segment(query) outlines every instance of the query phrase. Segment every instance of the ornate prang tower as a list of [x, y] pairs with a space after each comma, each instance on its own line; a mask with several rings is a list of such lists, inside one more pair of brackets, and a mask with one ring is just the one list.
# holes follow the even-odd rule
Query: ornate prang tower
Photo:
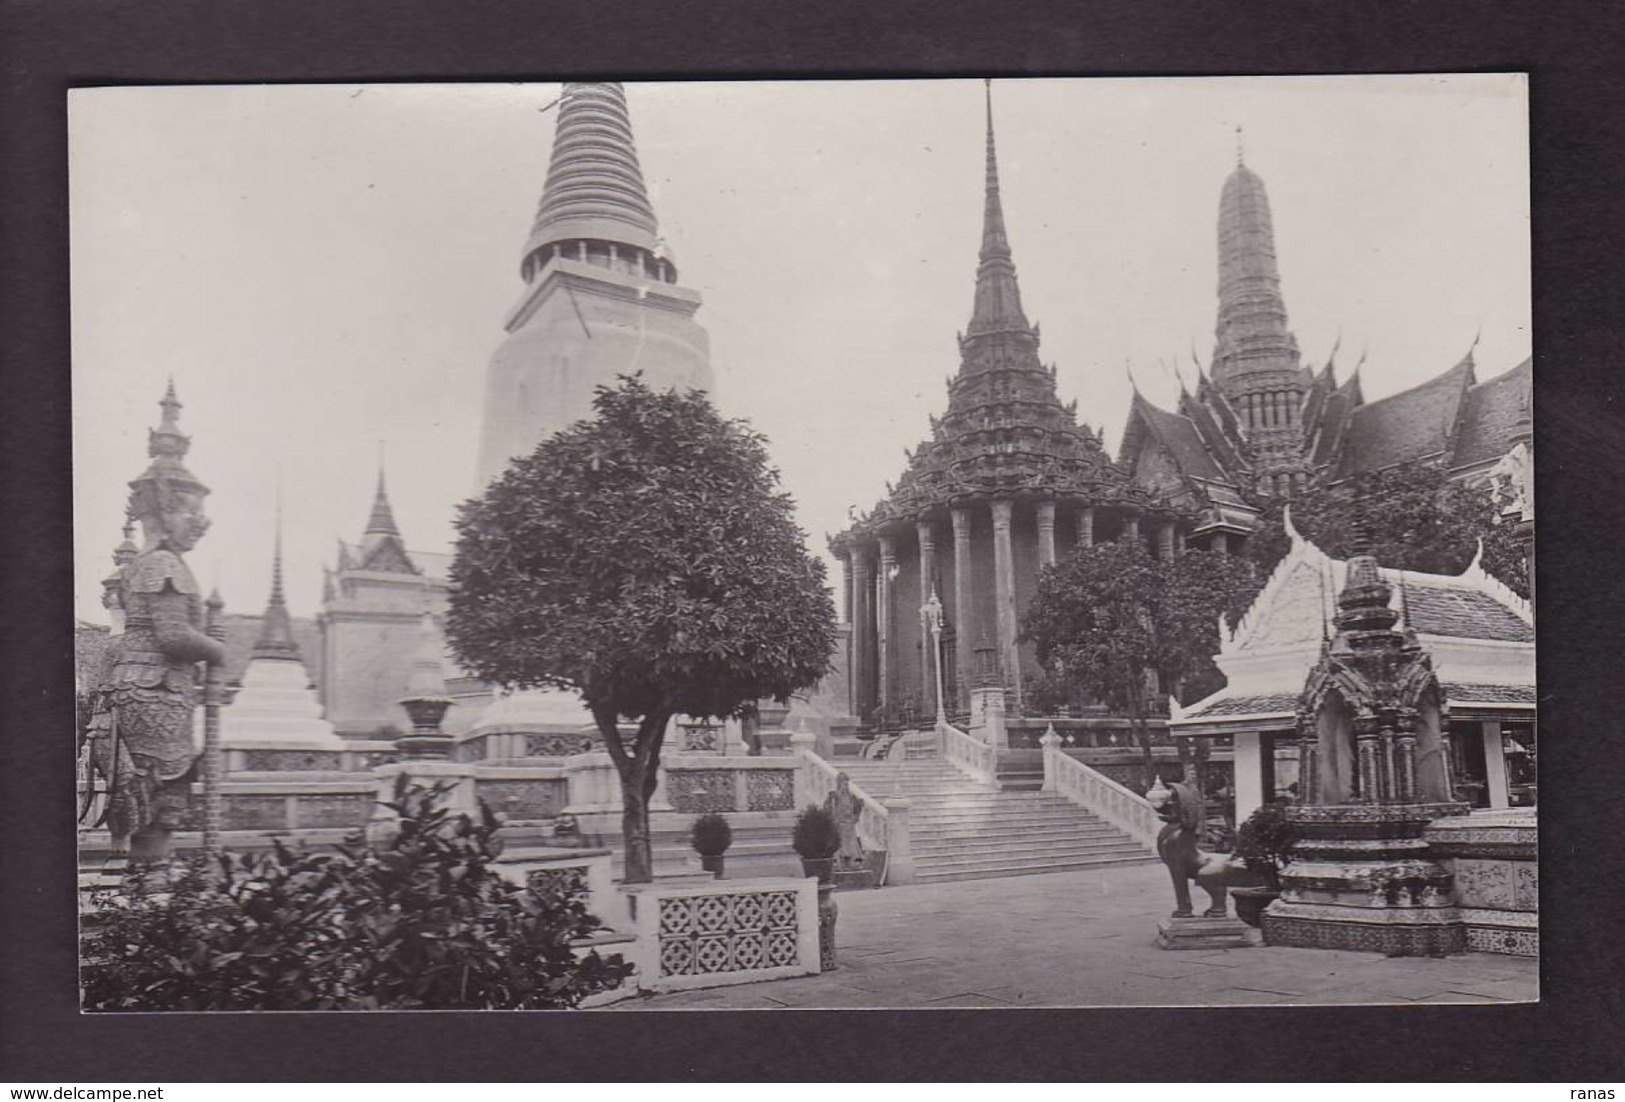
[[514, 457], [527, 453], [549, 435], [590, 414], [594, 388], [614, 382], [617, 375], [641, 371], [653, 388], [713, 389], [707, 333], [692, 318], [700, 304], [699, 293], [679, 285], [677, 269], [659, 237], [655, 214], [646, 193], [621, 84], [570, 83], [564, 86], [545, 191], [520, 262], [525, 291], [504, 322], [508, 333], [488, 367], [476, 491], [481, 491]]
[[1270, 208], [1263, 181], [1243, 162], [1238, 133], [1237, 165], [1223, 187], [1218, 220], [1219, 302], [1211, 376], [1238, 418], [1255, 480], [1254, 488], [1262, 496], [1289, 496], [1304, 486], [1310, 470], [1304, 452], [1303, 402], [1306, 383], [1296, 340], [1287, 327], [1287, 313], [1281, 293]]

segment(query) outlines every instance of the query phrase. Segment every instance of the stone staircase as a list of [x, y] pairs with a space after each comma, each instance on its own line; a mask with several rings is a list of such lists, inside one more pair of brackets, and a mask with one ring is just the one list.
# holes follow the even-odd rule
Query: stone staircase
[[999, 791], [973, 781], [943, 760], [859, 761], [844, 759], [832, 763], [872, 797], [883, 798], [900, 792], [911, 800], [911, 840], [917, 883], [927, 883], [1023, 875], [1156, 862], [1155, 854], [1116, 828], [1060, 796], [1040, 791]]

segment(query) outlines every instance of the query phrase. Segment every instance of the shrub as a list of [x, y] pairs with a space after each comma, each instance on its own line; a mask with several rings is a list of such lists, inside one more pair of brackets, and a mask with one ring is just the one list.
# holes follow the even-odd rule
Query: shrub
[[732, 841], [732, 829], [726, 818], [718, 812], [708, 812], [698, 817], [693, 824], [691, 832], [691, 840], [694, 850], [702, 856], [712, 857], [721, 856], [729, 849]]
[[277, 840], [271, 853], [192, 858], [172, 873], [131, 877], [122, 893], [102, 893], [86, 923], [83, 999], [87, 1010], [529, 1009], [568, 1007], [619, 984], [632, 970], [619, 956], [576, 955], [571, 943], [602, 926], [580, 900], [578, 883], [526, 888], [504, 880], [492, 866], [500, 851], [498, 820], [483, 804], [479, 820], [440, 807], [445, 788], [408, 784], [402, 776], [387, 807], [399, 814], [398, 833], [387, 845], [373, 849], [354, 842], [327, 854], [291, 849]]
[[824, 808], [814, 805], [810, 805], [799, 814], [794, 826], [792, 840], [793, 847], [799, 856], [810, 859], [826, 859], [834, 856], [840, 849], [839, 829], [832, 814]]
[[1261, 873], [1270, 888], [1279, 888], [1279, 872], [1299, 837], [1297, 826], [1287, 819], [1285, 806], [1279, 803], [1270, 803], [1257, 807], [1237, 830], [1235, 854], [1248, 868]]

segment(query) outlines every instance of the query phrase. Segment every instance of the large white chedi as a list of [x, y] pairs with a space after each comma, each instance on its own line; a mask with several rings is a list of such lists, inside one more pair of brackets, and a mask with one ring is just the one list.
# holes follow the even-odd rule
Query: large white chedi
[[[614, 384], [619, 375], [640, 372], [650, 387], [714, 391], [707, 332], [692, 319], [701, 302], [698, 292], [680, 285], [672, 255], [660, 237], [657, 220], [645, 188], [623, 87], [617, 83], [568, 83], [561, 96], [550, 165], [539, 209], [521, 255], [523, 293], [504, 321], [507, 334], [488, 367], [475, 491], [479, 494], [515, 457], [529, 453], [542, 440], [590, 414], [596, 387]], [[497, 696], [462, 738], [501, 733], [560, 733], [595, 730], [593, 718], [574, 692], [529, 690]]]
[[222, 711], [221, 744], [225, 749], [334, 751], [344, 749], [345, 743], [323, 716], [321, 705], [297, 650], [285, 602], [279, 533], [273, 568], [272, 590], [259, 635], [242, 679], [242, 684], [231, 704]]
[[713, 390], [707, 332], [692, 319], [702, 300], [697, 292], [678, 284], [678, 273], [646, 192], [622, 85], [571, 83], [564, 85], [548, 176], [535, 220], [522, 252], [523, 293], [504, 321], [508, 335], [494, 354], [487, 375], [476, 489], [478, 493], [516, 457], [530, 452], [542, 439], [591, 414], [594, 390], [622, 375], [640, 371], [650, 387]]

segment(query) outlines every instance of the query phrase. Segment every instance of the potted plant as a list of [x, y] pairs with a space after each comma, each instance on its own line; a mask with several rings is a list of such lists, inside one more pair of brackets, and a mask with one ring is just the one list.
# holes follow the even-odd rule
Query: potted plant
[[1235, 855], [1250, 870], [1258, 874], [1264, 881], [1263, 886], [1233, 888], [1232, 893], [1235, 900], [1237, 916], [1250, 925], [1260, 927], [1263, 910], [1280, 895], [1280, 872], [1298, 838], [1297, 826], [1287, 818], [1285, 804], [1269, 803], [1255, 809], [1237, 831]]
[[723, 878], [725, 854], [732, 842], [731, 826], [722, 814], [714, 812], [709, 812], [697, 817], [691, 829], [691, 844], [701, 858], [701, 865], [704, 870], [713, 873], [717, 879]]
[[805, 875], [817, 877], [820, 883], [829, 883], [833, 880], [834, 858], [840, 847], [839, 829], [832, 814], [822, 806], [810, 805], [798, 815], [793, 829], [792, 844], [801, 861]]

